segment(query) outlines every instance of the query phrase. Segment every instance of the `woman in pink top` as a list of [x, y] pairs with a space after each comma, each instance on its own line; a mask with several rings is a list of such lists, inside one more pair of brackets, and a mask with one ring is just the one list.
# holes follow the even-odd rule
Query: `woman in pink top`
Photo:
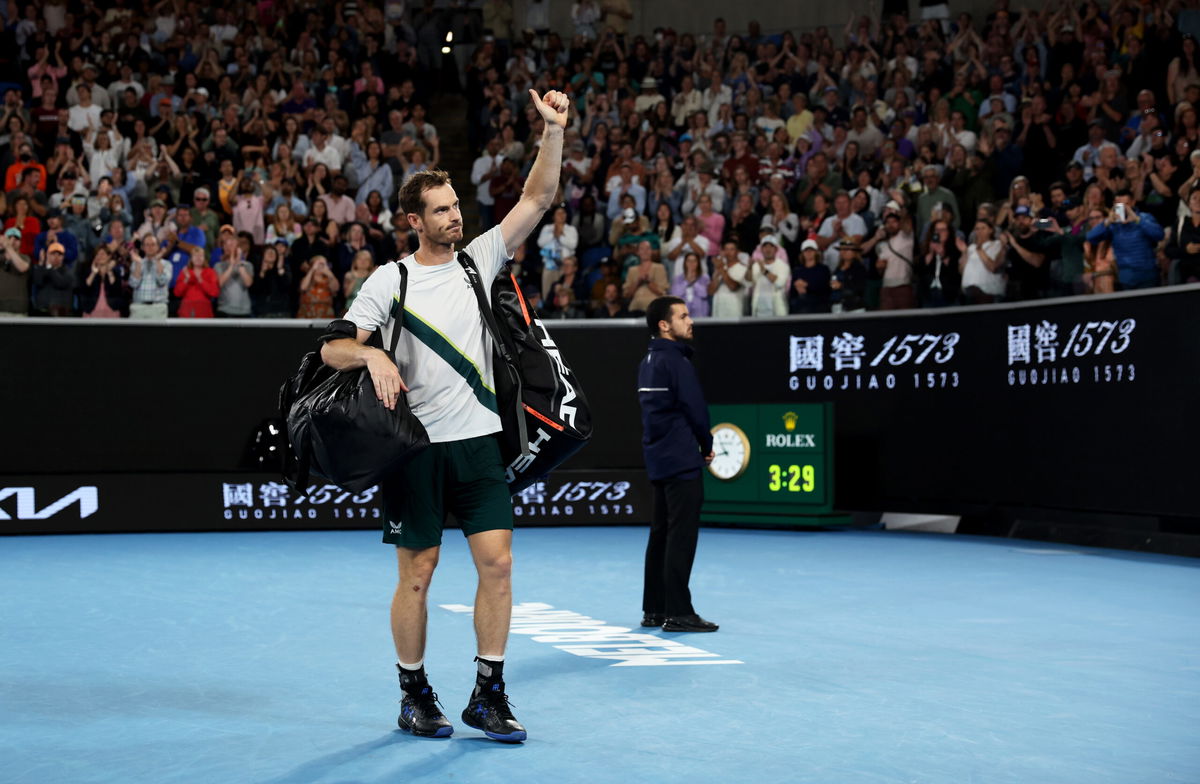
[[[89, 272], [80, 291], [81, 309], [83, 318], [120, 318], [123, 304], [123, 283], [127, 272], [108, 252], [106, 246], [101, 246], [96, 252]], [[56, 242], [50, 244], [49, 251], [63, 252], [63, 246]]]
[[714, 211], [711, 197], [706, 194], [700, 197], [697, 208], [696, 217], [701, 226], [700, 234], [709, 241], [710, 254], [720, 248], [726, 222], [724, 215]]
[[373, 93], [383, 95], [385, 91], [384, 85], [382, 79], [374, 74], [373, 67], [369, 62], [364, 62], [361, 67], [361, 71], [362, 77], [354, 81], [354, 93], [356, 96], [364, 92]]
[[62, 59], [61, 54], [61, 41], [54, 42], [53, 56], [58, 65], [50, 65], [51, 51], [47, 46], [37, 46], [35, 56], [35, 64], [29, 68], [27, 72], [32, 90], [32, 98], [36, 100], [41, 98], [42, 92], [42, 85], [41, 81], [44, 76], [49, 76], [54, 87], [58, 88], [58, 81], [68, 75], [68, 69]]
[[237, 193], [233, 200], [233, 226], [238, 233], [245, 231], [252, 235], [254, 245], [259, 246], [264, 244], [264, 206], [262, 196], [257, 194], [254, 183], [249, 177], [244, 177], [238, 182]]

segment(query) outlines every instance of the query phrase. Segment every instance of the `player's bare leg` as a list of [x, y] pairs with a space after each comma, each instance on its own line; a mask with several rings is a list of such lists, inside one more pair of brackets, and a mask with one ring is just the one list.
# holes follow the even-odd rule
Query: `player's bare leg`
[[398, 724], [400, 728], [417, 735], [429, 737], [446, 737], [453, 733], [453, 727], [437, 705], [437, 698], [426, 678], [423, 663], [426, 635], [428, 590], [440, 555], [440, 547], [416, 549], [397, 547], [399, 577], [391, 607], [391, 623], [403, 696]]
[[512, 530], [497, 529], [474, 534], [467, 538], [478, 573], [478, 584], [474, 610], [474, 618], [477, 640], [477, 682], [470, 702], [463, 714], [463, 721], [497, 740], [519, 742], [526, 739], [526, 730], [512, 715], [505, 692], [503, 676], [504, 656], [512, 610], [512, 569]]

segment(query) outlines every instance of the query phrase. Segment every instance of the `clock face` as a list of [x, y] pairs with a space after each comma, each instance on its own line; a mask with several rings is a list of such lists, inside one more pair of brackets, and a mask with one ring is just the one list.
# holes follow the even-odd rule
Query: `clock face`
[[723, 423], [712, 427], [714, 459], [709, 466], [710, 472], [718, 479], [728, 481], [735, 479], [745, 472], [750, 459], [750, 443], [744, 432], [734, 424]]

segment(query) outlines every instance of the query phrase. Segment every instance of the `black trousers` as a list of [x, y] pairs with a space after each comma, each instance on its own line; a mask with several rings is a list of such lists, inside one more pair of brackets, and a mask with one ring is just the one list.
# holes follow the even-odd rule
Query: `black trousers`
[[654, 516], [651, 525], [645, 561], [643, 612], [674, 616], [694, 614], [688, 586], [698, 540], [699, 518], [703, 497], [703, 476], [688, 479], [675, 478], [654, 481]]

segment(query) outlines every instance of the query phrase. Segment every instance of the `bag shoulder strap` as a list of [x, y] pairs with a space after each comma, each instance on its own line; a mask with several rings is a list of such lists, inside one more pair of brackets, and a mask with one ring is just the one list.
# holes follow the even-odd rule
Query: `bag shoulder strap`
[[515, 363], [507, 342], [501, 338], [499, 327], [492, 308], [489, 295], [484, 285], [477, 266], [472, 258], [463, 251], [458, 251], [458, 259], [465, 271], [476, 296], [481, 315], [486, 329], [492, 337], [498, 351], [506, 362]]
[[458, 250], [457, 258], [464, 269], [476, 296], [484, 326], [491, 336], [503, 362], [509, 367], [517, 388], [514, 402], [519, 441], [522, 455], [529, 455], [527, 424], [525, 417], [522, 381], [518, 364], [511, 352], [507, 341], [503, 339], [488, 294], [484, 288], [481, 276], [475, 263], [467, 253]]
[[914, 266], [912, 259], [897, 251], [891, 246], [890, 238], [884, 241], [884, 246], [893, 254], [910, 267]]
[[393, 359], [395, 358], [400, 335], [403, 328], [405, 303], [406, 299], [408, 276], [408, 269], [399, 259], [395, 263], [398, 267], [400, 278], [400, 283], [397, 300], [393, 307], [392, 314], [395, 321], [390, 342], [390, 349]]

